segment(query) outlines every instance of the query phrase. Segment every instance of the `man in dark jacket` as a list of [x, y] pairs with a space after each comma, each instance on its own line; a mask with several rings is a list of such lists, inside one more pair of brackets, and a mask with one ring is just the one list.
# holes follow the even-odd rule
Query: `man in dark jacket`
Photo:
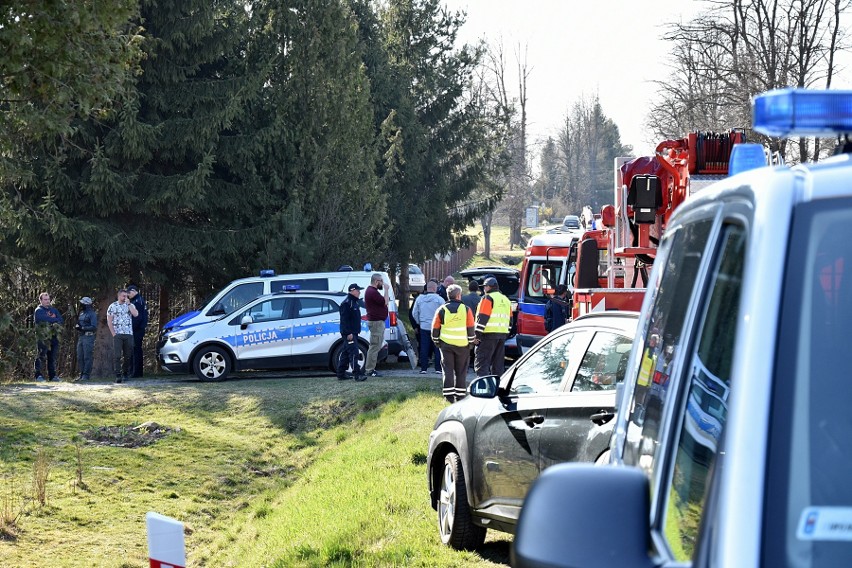
[[77, 380], [81, 381], [85, 381], [90, 378], [93, 362], [93, 355], [94, 343], [97, 326], [97, 314], [92, 306], [93, 302], [91, 298], [87, 296], [78, 301], [83, 306], [78, 316], [78, 322], [74, 327], [78, 331], [77, 354], [77, 359], [80, 370], [80, 374]]
[[42, 369], [42, 359], [46, 359], [48, 376], [51, 381], [60, 381], [56, 371], [56, 362], [59, 346], [58, 336], [64, 322], [63, 318], [59, 311], [51, 305], [50, 293], [44, 292], [39, 295], [39, 305], [34, 312], [34, 321], [37, 332], [37, 344], [38, 354], [34, 364], [35, 369], [36, 381], [45, 381]]
[[567, 297], [568, 290], [566, 285], [561, 284], [556, 287], [555, 293], [547, 303], [545, 309], [545, 319], [544, 323], [545, 329], [549, 332], [559, 328], [567, 322], [569, 309], [570, 301]]
[[137, 316], [132, 317], [133, 345], [133, 359], [131, 377], [138, 378], [143, 376], [143, 343], [145, 331], [148, 323], [148, 312], [146, 303], [144, 299], [139, 293], [137, 285], [132, 285], [127, 288], [129, 301], [136, 307], [138, 314]]
[[[351, 283], [348, 288], [348, 294], [339, 307], [340, 317], [340, 333], [344, 341], [343, 348], [337, 367], [337, 376], [340, 381], [353, 378], [357, 381], [366, 381], [366, 376], [360, 368], [358, 363], [359, 351], [357, 339], [361, 329], [361, 307], [360, 292], [362, 288], [356, 283]], [[346, 370], [351, 366], [352, 370], [351, 374]]]

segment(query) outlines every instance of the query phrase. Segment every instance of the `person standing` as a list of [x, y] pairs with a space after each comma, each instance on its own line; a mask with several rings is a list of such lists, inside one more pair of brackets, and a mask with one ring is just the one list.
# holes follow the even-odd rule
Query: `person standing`
[[[340, 319], [340, 333], [343, 339], [343, 349], [337, 367], [337, 376], [338, 380], [354, 379], [358, 381], [366, 381], [366, 375], [362, 374], [358, 360], [359, 351], [357, 341], [361, 328], [361, 307], [360, 292], [362, 288], [356, 283], [351, 283], [348, 288], [348, 294], [339, 307]], [[352, 370], [351, 374], [346, 371], [351, 366]]]
[[447, 287], [448, 302], [438, 309], [433, 320], [432, 329], [432, 339], [440, 350], [443, 373], [443, 395], [446, 400], [452, 403], [460, 400], [467, 395], [466, 379], [470, 355], [469, 345], [474, 339], [474, 318], [472, 312], [461, 300], [461, 287], [453, 284]]
[[107, 322], [113, 338], [113, 362], [115, 377], [115, 383], [121, 383], [126, 379], [131, 368], [133, 351], [133, 338], [132, 317], [138, 316], [137, 308], [129, 301], [127, 290], [123, 289], [117, 292], [117, 300], [110, 305], [107, 310]]
[[92, 305], [93, 301], [90, 297], [86, 296], [78, 300], [82, 307], [78, 317], [78, 322], [74, 327], [78, 331], [77, 352], [77, 358], [80, 374], [77, 380], [81, 381], [85, 381], [90, 378], [93, 362], [93, 357], [94, 343], [97, 327], [97, 314]]
[[553, 295], [548, 301], [545, 308], [544, 325], [547, 333], [557, 329], [566, 323], [568, 319], [570, 301], [567, 297], [568, 287], [563, 284], [558, 284]]
[[430, 280], [427, 284], [426, 293], [421, 295], [416, 301], [413, 311], [413, 316], [417, 320], [419, 329], [419, 352], [420, 374], [427, 374], [430, 359], [434, 352], [435, 366], [435, 373], [441, 373], [441, 355], [432, 340], [432, 325], [436, 312], [445, 303], [436, 292], [437, 284]]
[[509, 299], [499, 291], [498, 283], [495, 277], [489, 276], [483, 283], [485, 293], [479, 303], [476, 316], [475, 333], [476, 337], [474, 342], [477, 346], [475, 352], [475, 371], [477, 377], [492, 375], [502, 375], [505, 369], [505, 361], [504, 348], [510, 325], [511, 317], [511, 307]]
[[42, 359], [46, 360], [48, 378], [52, 381], [60, 381], [56, 371], [56, 363], [59, 347], [58, 337], [64, 322], [62, 315], [56, 308], [51, 305], [51, 297], [49, 293], [43, 291], [39, 296], [39, 305], [34, 312], [34, 320], [37, 336], [37, 356], [34, 364], [35, 380], [39, 382], [46, 381], [43, 372]]
[[445, 302], [448, 301], [447, 289], [449, 286], [454, 284], [454, 279], [451, 275], [447, 275], [436, 291], [436, 292]]
[[132, 317], [133, 342], [132, 377], [139, 378], [143, 376], [143, 343], [145, 331], [148, 323], [148, 311], [145, 299], [140, 295], [137, 285], [132, 285], [127, 288], [129, 301], [136, 307], [138, 315]]
[[469, 293], [462, 296], [461, 301], [475, 314], [479, 303], [481, 299], [479, 292], [479, 284], [474, 280], [468, 281], [468, 289]]
[[388, 316], [388, 287], [384, 287], [382, 274], [374, 273], [371, 277], [370, 283], [366, 289], [364, 298], [367, 315], [367, 321], [370, 334], [370, 344], [366, 359], [366, 377], [381, 377], [382, 375], [375, 370], [379, 353], [384, 338], [385, 322]]

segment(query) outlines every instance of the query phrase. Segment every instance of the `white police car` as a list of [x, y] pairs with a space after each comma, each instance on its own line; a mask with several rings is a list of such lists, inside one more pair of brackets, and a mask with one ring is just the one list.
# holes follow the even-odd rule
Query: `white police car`
[[[339, 330], [339, 306], [348, 294], [337, 292], [293, 292], [287, 291], [258, 297], [235, 311], [217, 320], [166, 333], [159, 354], [161, 365], [169, 371], [181, 373], [194, 372], [200, 380], [216, 381], [225, 379], [231, 372], [248, 369], [275, 369], [325, 367], [335, 370], [343, 345]], [[369, 332], [366, 321], [362, 321], [358, 342], [362, 367], [369, 345]]]
[[754, 98], [754, 129], [773, 136], [838, 136], [837, 155], [814, 164], [757, 168], [725, 179], [689, 198], [671, 217], [659, 247], [631, 354], [610, 446], [612, 467], [566, 464], [545, 471], [527, 495], [515, 534], [513, 567], [716, 567], [817, 568], [852, 565], [852, 361], [852, 138], [852, 91], [813, 91], [785, 89]]

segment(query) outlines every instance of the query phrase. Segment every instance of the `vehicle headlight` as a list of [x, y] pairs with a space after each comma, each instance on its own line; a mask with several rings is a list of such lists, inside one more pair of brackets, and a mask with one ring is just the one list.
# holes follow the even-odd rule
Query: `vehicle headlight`
[[183, 342], [193, 335], [196, 332], [193, 330], [187, 330], [171, 334], [168, 338], [170, 342], [175, 343]]

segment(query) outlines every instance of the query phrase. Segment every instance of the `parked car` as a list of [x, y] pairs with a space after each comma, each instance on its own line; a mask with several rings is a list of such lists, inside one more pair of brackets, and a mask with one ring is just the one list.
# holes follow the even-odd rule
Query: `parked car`
[[520, 273], [517, 269], [501, 266], [481, 266], [460, 271], [460, 276], [468, 281], [476, 281], [481, 288], [484, 281], [488, 276], [493, 276], [497, 279], [500, 291], [511, 301], [512, 319], [509, 334], [504, 348], [505, 358], [515, 361], [522, 354], [516, 338], [516, 326], [518, 307], [518, 293], [520, 282]]
[[431, 504], [437, 512], [438, 528], [443, 543], [458, 549], [474, 549], [482, 544], [488, 528], [512, 533], [527, 490], [544, 467], [567, 461], [595, 461], [607, 451], [615, 414], [616, 386], [622, 381], [636, 328], [636, 312], [599, 312], [579, 318], [546, 336], [500, 377], [490, 376], [475, 379], [469, 386], [469, 396], [441, 411], [429, 440], [427, 460], [428, 485]]
[[[256, 298], [233, 312], [217, 320], [166, 333], [159, 353], [161, 365], [169, 371], [180, 373], [194, 372], [200, 380], [215, 381], [223, 380], [233, 372], [248, 369], [274, 369], [324, 367], [335, 370], [343, 348], [343, 342], [339, 332], [339, 306], [348, 294], [337, 292], [289, 292], [285, 291]], [[363, 365], [369, 345], [369, 329], [363, 320], [358, 340], [359, 359]], [[362, 316], [367, 313], [362, 307]]]
[[[768, 567], [774, 568], [848, 566], [852, 558], [852, 465], [850, 352], [852, 311], [852, 239], [852, 92], [819, 92], [785, 89], [754, 98], [755, 129], [767, 135], [795, 137], [841, 135], [836, 155], [818, 163], [758, 168], [726, 179], [694, 195], [673, 213], [661, 240], [642, 310], [611, 445], [612, 467], [593, 468], [567, 463], [545, 471], [528, 494], [513, 547], [513, 567]], [[766, 160], [761, 147], [756, 161]]]
[[417, 264], [410, 263], [408, 270], [408, 278], [409, 292], [416, 294], [422, 293], [424, 291], [426, 283], [425, 275]]

